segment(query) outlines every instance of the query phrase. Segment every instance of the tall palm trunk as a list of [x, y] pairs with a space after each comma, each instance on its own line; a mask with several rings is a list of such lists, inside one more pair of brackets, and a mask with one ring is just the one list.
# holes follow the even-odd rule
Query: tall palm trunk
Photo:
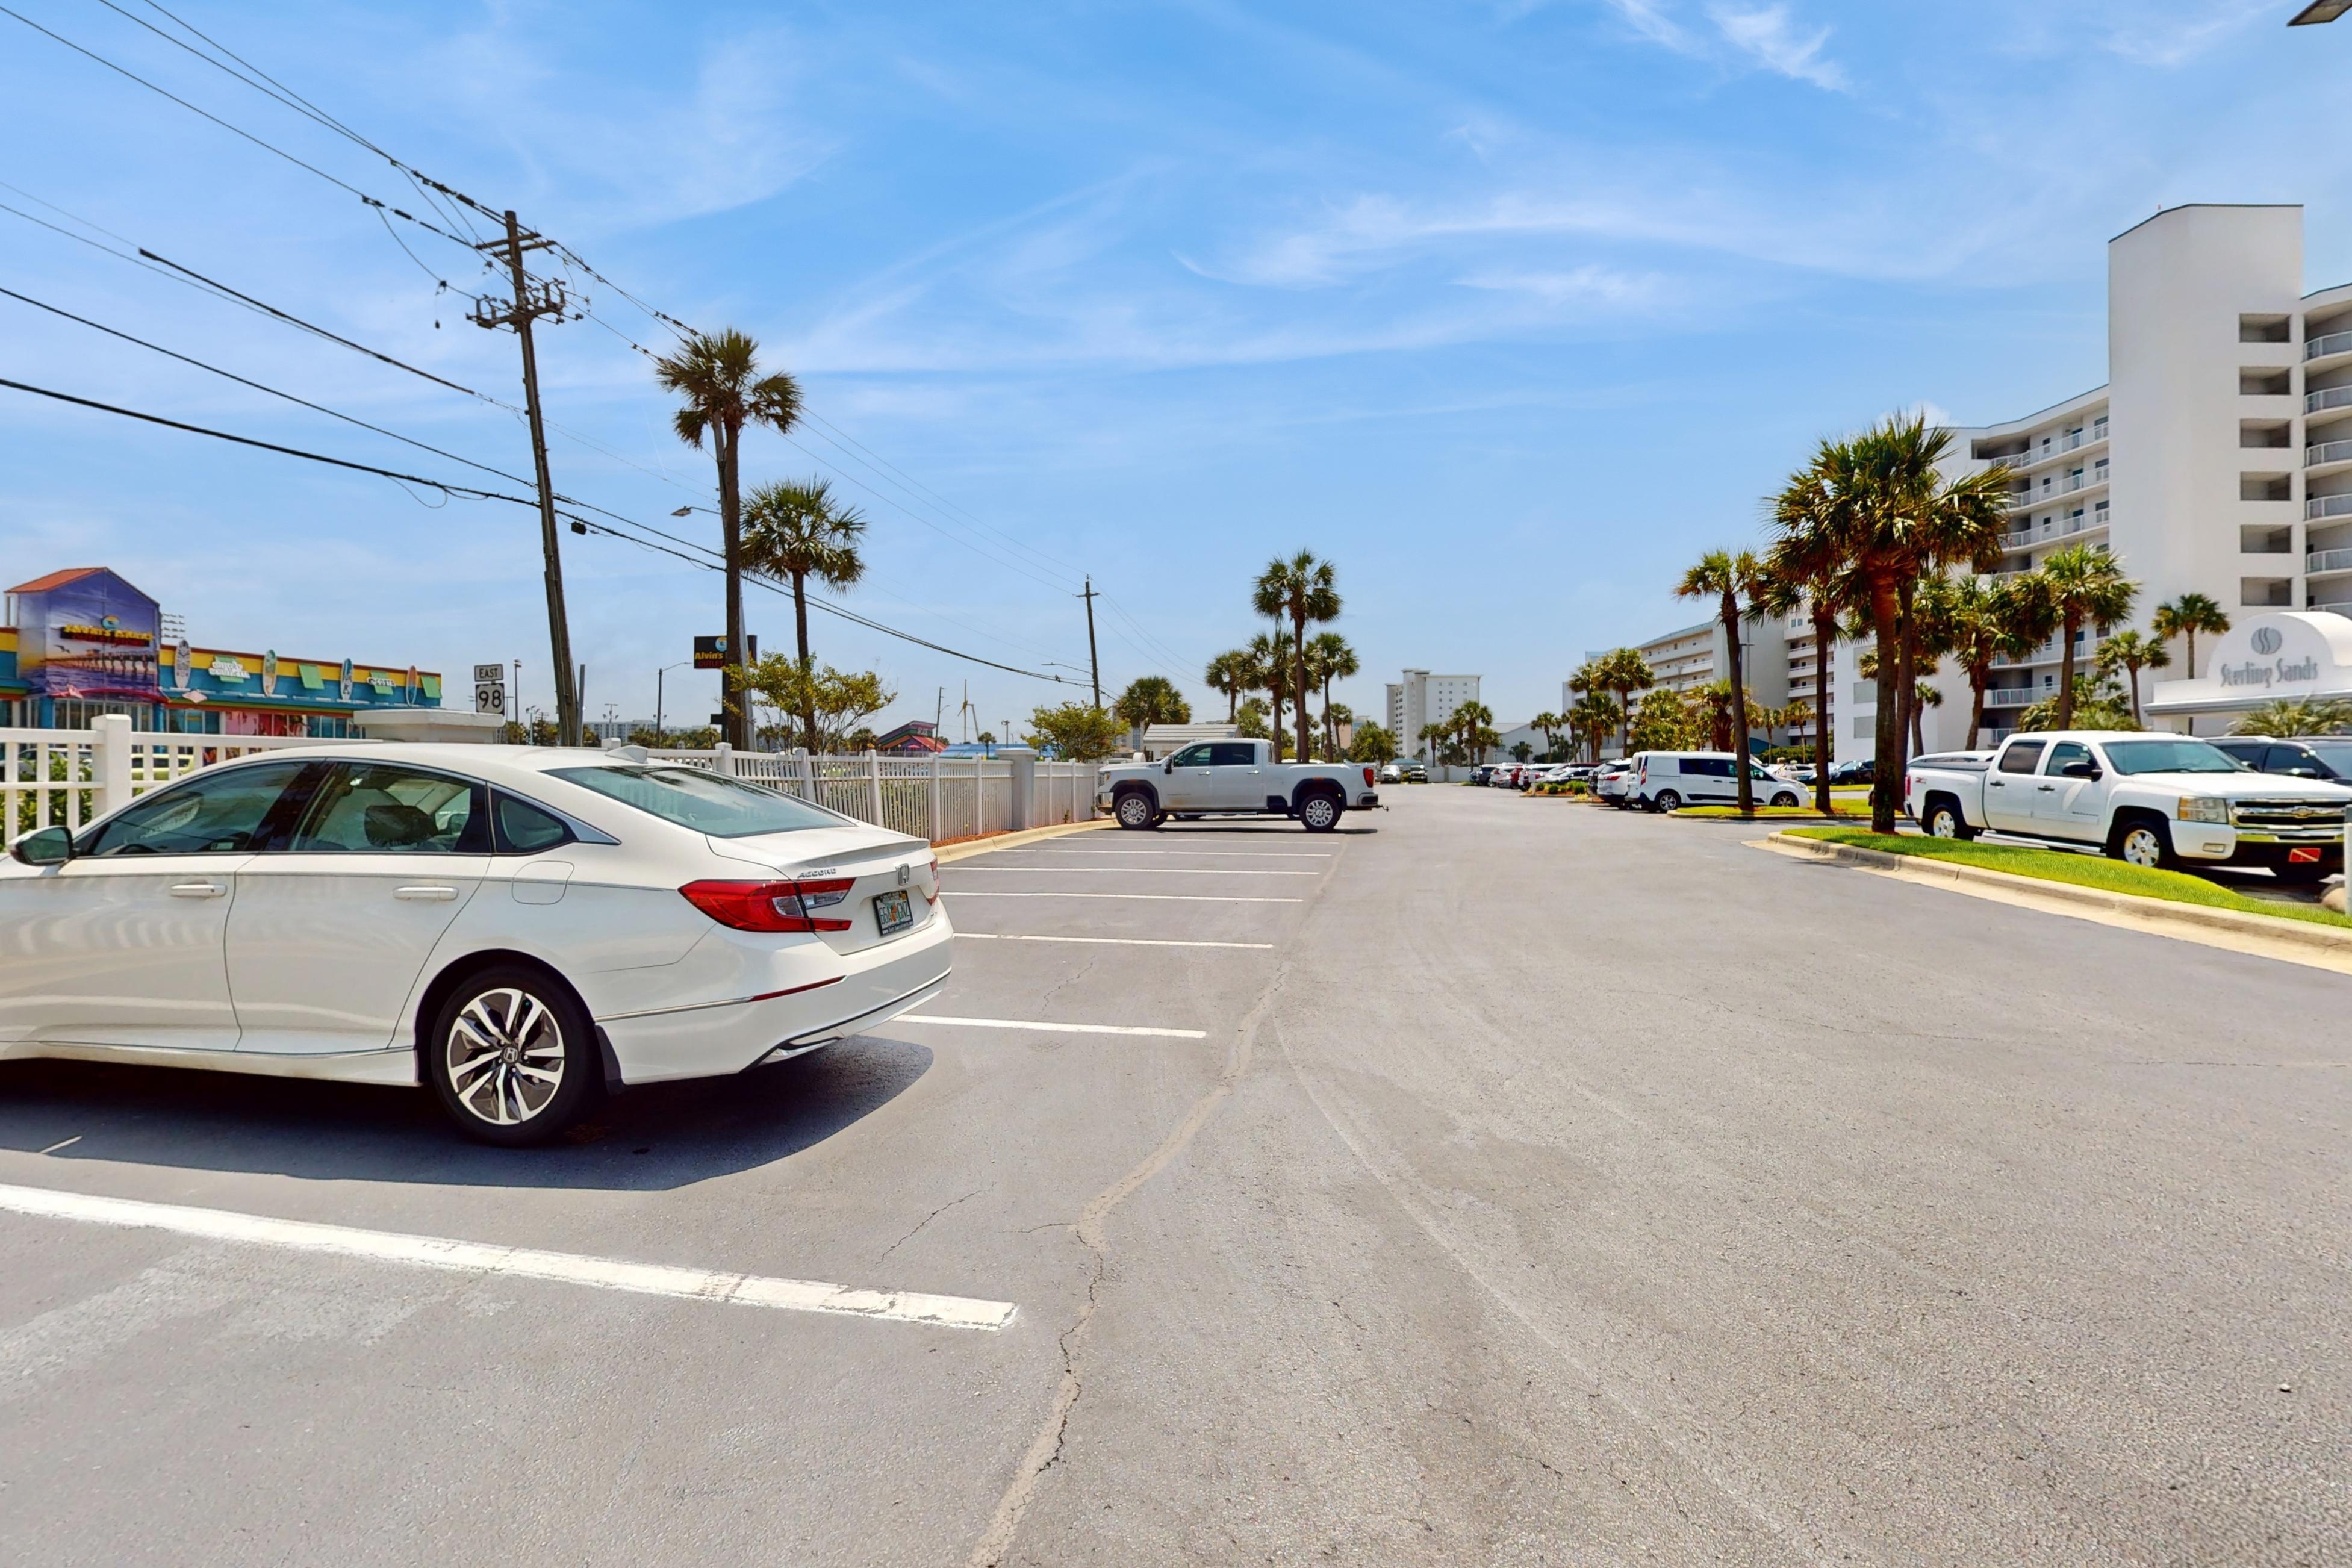
[[[1897, 741], [1915, 743], [1919, 731], [1916, 657], [1917, 630], [1914, 611], [1915, 584], [1906, 580], [1898, 592], [1899, 626], [1897, 649], [1898, 711]], [[1897, 757], [1895, 771], [1900, 773], [1905, 758]]]
[[1294, 615], [1295, 689], [1298, 693], [1297, 721], [1298, 757], [1303, 763], [1308, 753], [1311, 721], [1307, 702], [1307, 696], [1311, 689], [1307, 677], [1305, 635], [1307, 618], [1304, 613]]
[[2195, 630], [2189, 629], [2185, 632], [2188, 678], [2193, 679], [2195, 676]]
[[1737, 804], [1743, 817], [1752, 816], [1755, 808], [1748, 763], [1749, 731], [1744, 688], [1743, 658], [1739, 633], [1739, 608], [1735, 595], [1727, 591], [1722, 595], [1720, 615], [1727, 637], [1727, 657], [1732, 709], [1730, 728], [1736, 739], [1734, 765], [1738, 784]]
[[2074, 650], [2076, 635], [2079, 628], [2079, 619], [2072, 611], [2062, 616], [2061, 634], [2061, 668], [2057, 728], [2062, 731], [2073, 728], [2074, 718], [2075, 663]]
[[742, 552], [739, 462], [740, 427], [723, 419], [714, 427], [714, 447], [719, 470], [724, 550], [727, 664], [722, 671], [724, 731], [736, 751], [751, 749], [751, 718], [740, 671], [748, 662], [742, 597]]
[[813, 757], [819, 751], [814, 704], [813, 665], [810, 646], [804, 584], [805, 573], [793, 572], [793, 580], [798, 658], [802, 682], [803, 702], [800, 714], [805, 748]]
[[1900, 725], [1896, 658], [1891, 655], [1897, 646], [1899, 603], [1895, 583], [1883, 574], [1871, 581], [1870, 609], [1876, 646], [1874, 784], [1871, 795], [1873, 832], [1892, 835], [1895, 830], [1903, 737]]
[[1814, 752], [1816, 807], [1824, 817], [1832, 815], [1829, 774], [1832, 757], [1830, 739], [1832, 672], [1830, 668], [1837, 622], [1834, 611], [1826, 608], [1817, 598], [1811, 611], [1816, 657], [1816, 686]]
[[2139, 668], [2136, 665], [2126, 665], [2130, 690], [2131, 709], [2135, 725], [2143, 725], [2138, 682]]
[[1972, 700], [1967, 749], [1973, 750], [1977, 749], [1986, 707], [1986, 693], [1990, 671], [1989, 665], [1971, 668], [1969, 673], [1971, 686]]

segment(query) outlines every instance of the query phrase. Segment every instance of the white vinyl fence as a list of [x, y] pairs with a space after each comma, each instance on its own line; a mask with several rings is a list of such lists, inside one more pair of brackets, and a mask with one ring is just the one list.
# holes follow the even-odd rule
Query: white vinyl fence
[[0, 728], [0, 848], [43, 826], [58, 826], [73, 830], [143, 793], [215, 762], [287, 747], [331, 743], [306, 738], [158, 733], [134, 731], [127, 716], [105, 714], [89, 729]]
[[902, 757], [863, 754], [814, 756], [801, 752], [738, 752], [723, 745], [709, 751], [662, 750], [650, 756], [755, 782], [866, 822], [936, 843], [1003, 831], [1088, 820], [1095, 816], [1097, 764], [1044, 760], [1019, 749], [1007, 749], [995, 758]]

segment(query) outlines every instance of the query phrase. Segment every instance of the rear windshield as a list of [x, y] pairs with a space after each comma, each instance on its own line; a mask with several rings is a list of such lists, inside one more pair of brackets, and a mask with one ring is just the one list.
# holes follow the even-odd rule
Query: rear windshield
[[2116, 773], [2126, 775], [2159, 773], [2232, 773], [2246, 771], [2241, 763], [2208, 742], [2183, 738], [2169, 740], [2140, 740], [2104, 742], [2104, 749]]
[[732, 838], [842, 825], [844, 819], [808, 804], [750, 784], [684, 767], [652, 765], [601, 765], [550, 770], [551, 774], [661, 818], [715, 837]]

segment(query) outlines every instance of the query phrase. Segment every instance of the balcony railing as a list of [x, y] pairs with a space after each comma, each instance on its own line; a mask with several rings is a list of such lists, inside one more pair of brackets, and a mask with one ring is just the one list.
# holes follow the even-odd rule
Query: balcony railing
[[2006, 533], [2000, 536], [2000, 544], [2004, 551], [2021, 551], [2030, 548], [2035, 537], [2034, 531], [2028, 529]]
[[2335, 462], [2352, 460], [2352, 440], [2338, 440], [2307, 446], [2305, 450], [2305, 464], [2306, 468]]
[[2352, 602], [2339, 602], [2313, 603], [2308, 608], [2315, 612], [2326, 612], [2352, 617]]
[[2032, 688], [1988, 689], [1985, 694], [1985, 703], [1988, 710], [2026, 707], [2040, 700], [2044, 694]]
[[2340, 353], [2352, 352], [2352, 331], [2327, 334], [2309, 341], [2306, 344], [2305, 358], [2309, 360]]
[[2352, 493], [2309, 498], [2306, 502], [2306, 520], [2317, 520], [2326, 518], [2352, 516]]
[[2009, 508], [2013, 510], [2030, 510], [2035, 503], [2035, 492], [2030, 489], [2011, 492], [2006, 499]]
[[2305, 413], [2309, 414], [2339, 407], [2352, 407], [2352, 384], [2323, 389], [2307, 393], [2305, 402]]
[[2306, 557], [2306, 572], [2314, 574], [2352, 570], [2352, 549], [2333, 549], [2309, 552]]

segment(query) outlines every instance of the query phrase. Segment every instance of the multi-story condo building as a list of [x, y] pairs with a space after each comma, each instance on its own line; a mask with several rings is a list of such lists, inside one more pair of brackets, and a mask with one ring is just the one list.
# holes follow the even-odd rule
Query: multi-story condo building
[[[1655, 689], [1684, 695], [1728, 678], [1727, 639], [1720, 621], [1710, 620], [1674, 631], [1635, 647], [1651, 668]], [[1796, 649], [1790, 640], [1792, 624], [1774, 617], [1743, 623], [1741, 645], [1743, 683], [1751, 702], [1776, 709], [1792, 695], [1791, 674]], [[1793, 631], [1805, 637], [1805, 671], [1811, 668], [1809, 623], [1798, 622]]]
[[1389, 728], [1401, 752], [1408, 755], [1426, 755], [1428, 748], [1419, 738], [1423, 728], [1431, 723], [1444, 724], [1463, 703], [1479, 700], [1481, 677], [1475, 675], [1433, 675], [1428, 670], [1409, 668], [1402, 671], [1402, 680], [1386, 685]]
[[[2105, 545], [2139, 588], [2133, 623], [2145, 629], [2155, 607], [2186, 592], [2203, 593], [2236, 617], [2273, 609], [2318, 608], [2352, 614], [2352, 283], [2305, 294], [2300, 205], [2195, 205], [2168, 209], [2109, 241], [2108, 383], [2018, 420], [1957, 431], [1954, 474], [2004, 463], [2013, 476], [2002, 573], [2023, 572], [2066, 544]], [[2013, 729], [2015, 713], [2056, 689], [2063, 652], [2053, 643], [1996, 666], [1980, 742]], [[1853, 695], [1839, 747], [1844, 755], [1867, 755], [1874, 731], [1875, 694], [1855, 668], [1861, 647], [1842, 646], [1836, 688]], [[1966, 679], [1949, 668], [1932, 679], [1945, 700], [1924, 716], [1928, 749], [1954, 747], [1967, 740]], [[2086, 632], [2070, 653], [2086, 672], [2100, 639]], [[2188, 677], [2185, 646], [2175, 644], [2171, 677]], [[2188, 724], [2211, 731], [2222, 723], [2211, 718]]]

